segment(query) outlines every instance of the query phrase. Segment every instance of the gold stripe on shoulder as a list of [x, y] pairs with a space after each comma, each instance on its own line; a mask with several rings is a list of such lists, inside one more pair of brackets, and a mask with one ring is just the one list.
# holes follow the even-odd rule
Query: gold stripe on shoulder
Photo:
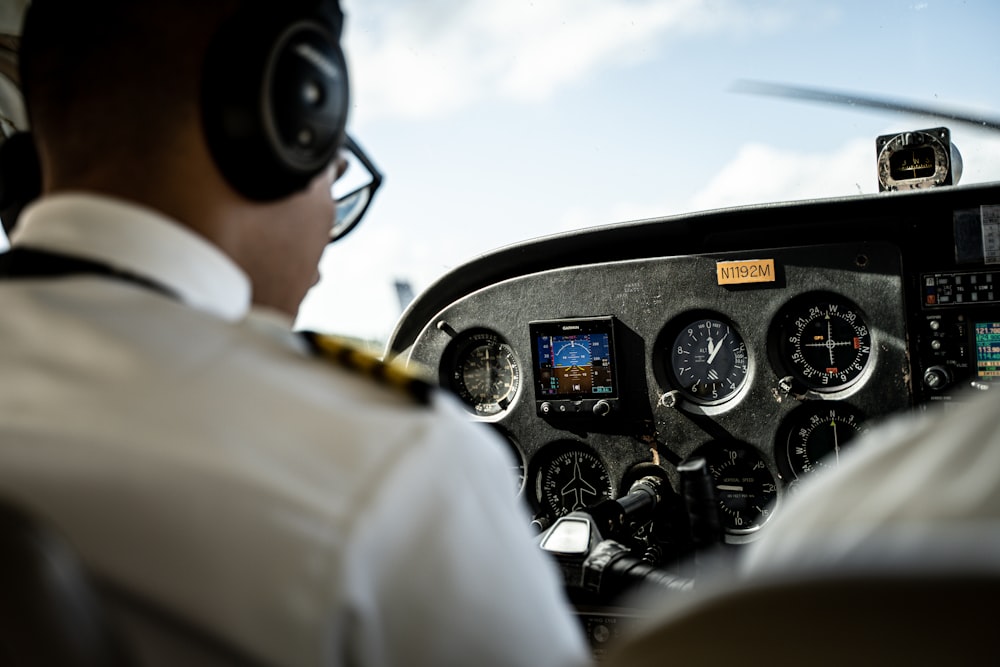
[[304, 331], [300, 333], [314, 354], [339, 366], [371, 379], [380, 384], [391, 388], [408, 396], [417, 403], [428, 404], [433, 387], [432, 384], [410, 373], [397, 364], [384, 362], [372, 355], [362, 351], [343, 340], [333, 336]]

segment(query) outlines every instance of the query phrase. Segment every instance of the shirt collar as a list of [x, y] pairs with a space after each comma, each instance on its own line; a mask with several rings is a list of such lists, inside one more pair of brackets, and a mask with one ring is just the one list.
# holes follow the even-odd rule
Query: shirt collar
[[177, 222], [153, 210], [120, 200], [91, 194], [69, 193], [44, 197], [24, 210], [12, 235], [11, 244], [56, 252], [103, 263], [115, 269], [143, 276], [175, 293], [186, 304], [230, 321], [242, 319], [250, 309], [251, 285], [248, 276], [220, 249]]

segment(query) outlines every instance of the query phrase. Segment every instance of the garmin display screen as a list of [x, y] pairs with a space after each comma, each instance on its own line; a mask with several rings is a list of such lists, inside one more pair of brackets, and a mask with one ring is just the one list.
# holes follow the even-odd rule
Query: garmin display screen
[[536, 398], [540, 400], [560, 399], [617, 398], [613, 322], [610, 317], [549, 322], [530, 323], [533, 346]]

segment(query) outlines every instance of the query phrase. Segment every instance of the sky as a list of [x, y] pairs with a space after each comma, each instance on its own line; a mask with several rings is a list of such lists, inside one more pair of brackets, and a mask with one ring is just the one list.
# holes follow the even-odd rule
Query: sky
[[928, 117], [746, 94], [733, 89], [743, 80], [825, 88], [1000, 116], [1000, 46], [994, 36], [1000, 21], [1000, 2], [986, 0], [340, 0], [347, 16], [343, 40], [352, 82], [352, 106], [348, 129], [386, 176], [362, 225], [324, 252], [320, 280], [304, 301], [296, 327], [368, 339], [381, 348], [402, 312], [394, 284], [402, 279], [419, 292], [464, 262], [496, 248], [540, 236], [594, 226], [746, 204], [877, 193], [875, 138], [879, 135], [946, 125], [964, 160], [963, 184], [1000, 180], [1000, 133]]
[[864, 93], [1000, 116], [1000, 48], [994, 34], [1000, 23], [1000, 4], [992, 0], [854, 0], [420, 0], [341, 0], [347, 17], [344, 38], [354, 94], [349, 130], [385, 174], [385, 182], [362, 225], [324, 253], [320, 283], [308, 294], [296, 326], [384, 342], [401, 313], [393, 281], [407, 280], [418, 293], [455, 266], [490, 250], [526, 239], [590, 226], [746, 204], [877, 192], [875, 138], [882, 134], [947, 125], [964, 159], [963, 183], [1000, 180], [1000, 134], [931, 118], [733, 92], [735, 81], [754, 80]]
[[1000, 22], [1000, 4], [987, 0], [843, 2], [812, 0], [426, 0], [421, 2], [342, 0], [347, 17], [344, 40], [355, 94], [349, 128], [387, 177], [361, 227], [325, 252], [321, 280], [305, 301], [296, 326], [384, 341], [401, 313], [393, 282], [405, 279], [418, 293], [451, 269], [486, 251], [530, 238], [591, 226], [744, 204], [877, 192], [875, 138], [881, 134], [946, 125], [964, 160], [962, 183], [1000, 180], [1000, 134], [932, 118], [813, 103], [734, 92], [736, 81], [753, 80], [829, 88], [1000, 116], [1000, 49], [991, 33]]

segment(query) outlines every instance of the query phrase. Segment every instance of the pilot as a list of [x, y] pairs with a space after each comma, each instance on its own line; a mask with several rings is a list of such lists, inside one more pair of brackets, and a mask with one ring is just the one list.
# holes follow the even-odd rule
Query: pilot
[[320, 336], [300, 337], [290, 327], [301, 300], [313, 282], [336, 215], [331, 186], [342, 169], [349, 86], [339, 43], [342, 16], [336, 0], [266, 2], [246, 0], [34, 0], [25, 19], [20, 60], [23, 93], [42, 171], [42, 196], [22, 212], [0, 275], [0, 495], [33, 510], [65, 533], [97, 577], [261, 665], [577, 665], [589, 660], [582, 633], [566, 602], [556, 570], [530, 539], [527, 517], [515, 500], [504, 444], [463, 417], [451, 398], [392, 368]]

